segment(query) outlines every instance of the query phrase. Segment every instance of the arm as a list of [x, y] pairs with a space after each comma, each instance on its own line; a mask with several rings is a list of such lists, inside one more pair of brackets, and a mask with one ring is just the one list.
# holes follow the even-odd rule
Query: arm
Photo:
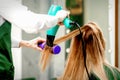
[[[0, 0], [0, 14], [3, 18], [16, 25], [22, 29], [26, 32], [29, 33], [33, 33], [37, 32], [44, 27], [51, 27], [57, 24], [61, 19], [59, 19], [60, 17], [63, 18], [63, 16], [59, 16], [59, 15], [55, 17], [56, 16], [52, 16], [43, 14], [37, 14], [32, 12], [28, 10], [26, 6], [24, 6], [18, 2], [14, 0]], [[66, 16], [67, 14], [68, 13], [63, 14]]]
[[14, 38], [12, 38], [12, 47], [15, 48], [24, 47], [36, 49], [36, 50], [41, 51], [42, 50], [39, 46], [38, 48], [38, 43], [46, 42], [44, 41], [46, 40], [40, 37], [36, 37], [38, 38], [35, 38], [31, 40], [27, 41], [28, 40], [18, 40]]

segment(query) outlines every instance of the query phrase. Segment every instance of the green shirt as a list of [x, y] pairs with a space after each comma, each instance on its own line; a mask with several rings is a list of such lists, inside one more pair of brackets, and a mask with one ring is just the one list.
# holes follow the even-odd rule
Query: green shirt
[[[117, 69], [111, 66], [109, 66], [109, 67], [104, 65], [104, 69], [107, 76], [108, 80], [120, 80], [120, 71]], [[95, 74], [91, 74], [92, 79], [95, 80], [100, 80]], [[57, 80], [57, 78], [51, 78], [53, 79], [49, 79], [52, 80]]]
[[11, 48], [11, 24], [7, 21], [5, 21], [0, 27], [0, 79], [5, 80], [13, 80], [14, 76], [14, 68], [12, 59]]

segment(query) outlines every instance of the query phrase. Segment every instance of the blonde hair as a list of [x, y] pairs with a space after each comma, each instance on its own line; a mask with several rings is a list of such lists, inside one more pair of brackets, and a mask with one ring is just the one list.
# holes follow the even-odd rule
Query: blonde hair
[[85, 44], [86, 54], [86, 64], [88, 71], [89, 74], [93, 73], [97, 75], [100, 79], [101, 80], [108, 80], [104, 71], [103, 64], [104, 66], [104, 59], [105, 61], [104, 57], [105, 45], [105, 40], [104, 40], [102, 32], [97, 24], [93, 22], [89, 22], [91, 23], [86, 24], [82, 27], [80, 28], [82, 37], [82, 39], [80, 37], [80, 33], [79, 29], [77, 29], [66, 35], [54, 41], [55, 44], [58, 44], [71, 38], [72, 38], [70, 49], [70, 51], [66, 64], [65, 69], [62, 76], [61, 75], [60, 80], [88, 80], [88, 76], [84, 65], [85, 62], [84, 61], [83, 49], [81, 48], [83, 48], [82, 41], [80, 41], [83, 39]]

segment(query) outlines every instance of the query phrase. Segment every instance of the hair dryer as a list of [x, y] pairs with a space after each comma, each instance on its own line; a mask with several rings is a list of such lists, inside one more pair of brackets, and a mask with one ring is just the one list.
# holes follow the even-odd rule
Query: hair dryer
[[[44, 46], [46, 45], [50, 47], [53, 47], [54, 48], [55, 47], [53, 43], [55, 38], [55, 36], [57, 32], [58, 28], [59, 30], [59, 25], [57, 25], [52, 27], [46, 31], [47, 36], [45, 37], [47, 37], [46, 44]], [[51, 6], [48, 12], [48, 15], [55, 16], [58, 11], [63, 9], [62, 8], [62, 7], [58, 5], [51, 5]], [[67, 17], [63, 20], [63, 24], [64, 24], [66, 28], [71, 28], [71, 25], [72, 21], [68, 18]], [[56, 48], [52, 50], [54, 51], [53, 52], [58, 49], [59, 48]], [[61, 48], [60, 50], [58, 50], [60, 53]], [[57, 46], [58, 46], [58, 45], [57, 44]]]
[[[54, 26], [51, 28], [47, 30], [47, 43], [46, 44], [51, 47], [53, 47], [53, 44], [55, 36], [59, 27], [59, 25], [55, 25], [57, 26]], [[55, 16], [58, 11], [63, 9], [62, 8], [62, 7], [58, 5], [52, 5], [49, 10], [48, 12], [48, 16], [49, 15]], [[64, 24], [66, 28], [70, 28], [71, 27], [70, 23], [73, 22], [67, 18], [66, 17], [63, 21], [63, 25]]]

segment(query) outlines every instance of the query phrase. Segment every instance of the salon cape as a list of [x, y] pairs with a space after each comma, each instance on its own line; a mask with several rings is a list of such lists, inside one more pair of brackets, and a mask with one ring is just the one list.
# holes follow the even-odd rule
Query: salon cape
[[[46, 26], [49, 27], [50, 27], [57, 24], [58, 20], [57, 18], [43, 14], [38, 14], [34, 13], [29, 10], [28, 9], [26, 6], [24, 6], [18, 2], [14, 0], [0, 0], [0, 24], [1, 26], [4, 22], [6, 20], [15, 25], [23, 30], [28, 33], [37, 33], [42, 29], [46, 27]], [[19, 45], [19, 41], [21, 40], [15, 40], [12, 36], [12, 47], [18, 47]], [[50, 25], [48, 26], [46, 25]]]
[[[106, 76], [108, 79], [109, 80], [120, 80], [120, 71], [116, 68], [110, 65], [106, 65], [108, 66], [104, 65], [104, 69], [106, 74]], [[94, 80], [100, 80], [100, 79], [96, 74], [92, 73], [91, 72], [90, 77], [91, 79]], [[51, 78], [53, 79], [49, 79], [52, 80], [57, 80], [57, 78]]]

